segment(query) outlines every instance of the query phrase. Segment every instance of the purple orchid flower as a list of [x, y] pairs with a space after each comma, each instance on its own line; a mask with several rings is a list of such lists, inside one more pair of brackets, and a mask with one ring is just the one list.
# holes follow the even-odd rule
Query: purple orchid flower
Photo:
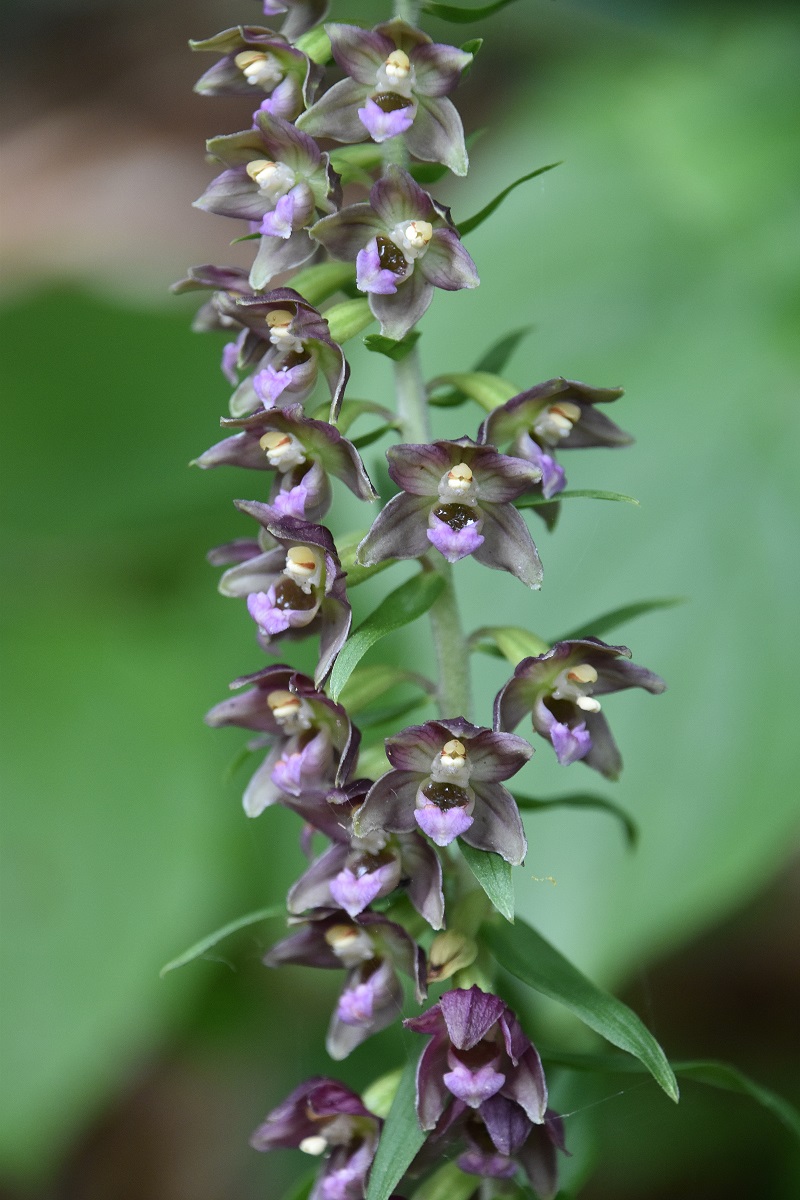
[[500, 691], [495, 700], [495, 728], [512, 731], [527, 713], [531, 712], [533, 728], [552, 744], [559, 762], [564, 766], [580, 759], [609, 779], [617, 779], [622, 767], [622, 759], [596, 697], [633, 687], [641, 687], [653, 694], [664, 692], [666, 684], [658, 675], [629, 661], [632, 652], [626, 647], [609, 645], [594, 637], [560, 642], [543, 655], [524, 659], [518, 665], [512, 678]]
[[518, 1166], [522, 1166], [537, 1196], [542, 1200], [553, 1200], [558, 1190], [557, 1150], [565, 1153], [563, 1122], [553, 1110], [547, 1108], [542, 1124], [533, 1124], [517, 1104], [498, 1095], [486, 1103], [483, 1111], [466, 1111], [457, 1122], [447, 1122], [449, 1138], [459, 1132], [466, 1144], [466, 1149], [456, 1160], [459, 1168], [466, 1173], [484, 1178], [511, 1179], [517, 1174]]
[[334, 844], [314, 861], [290, 890], [287, 900], [288, 911], [295, 916], [309, 909], [337, 906], [354, 919], [375, 900], [390, 894], [400, 886], [406, 887], [411, 904], [435, 930], [441, 929], [444, 922], [444, 902], [441, 865], [437, 854], [417, 832], [393, 835], [379, 830], [361, 838], [353, 831], [352, 816], [362, 804], [372, 784], [372, 780], [359, 780], [342, 790], [329, 792], [326, 800], [341, 822], [332, 840]]
[[224, 429], [237, 431], [212, 447], [194, 462], [203, 469], [229, 465], [276, 472], [271, 492], [270, 505], [279, 515], [298, 517], [309, 521], [319, 521], [329, 508], [332, 497], [329, 474], [337, 476], [362, 500], [375, 500], [377, 496], [356, 448], [330, 424], [304, 417], [302, 408], [298, 405], [259, 412], [247, 417], [220, 421]]
[[360, 736], [344, 709], [315, 688], [311, 679], [284, 665], [275, 665], [233, 681], [231, 687], [240, 693], [212, 707], [206, 716], [206, 723], [213, 727], [235, 725], [261, 734], [255, 745], [271, 745], [270, 753], [248, 783], [243, 799], [244, 811], [251, 817], [258, 816], [269, 805], [280, 803], [293, 809], [330, 836], [338, 836], [339, 825], [337, 815], [324, 800], [336, 782], [343, 783], [348, 779], [354, 765]]
[[279, 1148], [295, 1148], [314, 1156], [327, 1155], [320, 1173], [309, 1195], [309, 1200], [361, 1200], [365, 1194], [368, 1177], [377, 1146], [381, 1123], [363, 1104], [357, 1095], [335, 1080], [316, 1076], [296, 1088], [283, 1103], [270, 1112], [251, 1137], [251, 1146], [260, 1152]]
[[[541, 492], [545, 499], [555, 499], [566, 485], [566, 474], [555, 458], [555, 450], [595, 447], [619, 447], [631, 444], [633, 439], [595, 408], [596, 404], [612, 402], [623, 395], [623, 388], [602, 389], [559, 377], [537, 385], [517, 395], [491, 412], [480, 428], [478, 442], [508, 447], [511, 455], [530, 461], [542, 471]], [[552, 528], [559, 513], [557, 504], [537, 507], [537, 511]]]
[[266, 94], [267, 99], [262, 102], [262, 110], [291, 122], [309, 106], [322, 76], [322, 69], [310, 60], [306, 54], [289, 44], [285, 36], [275, 34], [271, 29], [255, 26], [236, 26], [204, 40], [190, 41], [190, 46], [194, 51], [218, 53], [223, 56], [198, 80], [194, 90], [204, 96], [236, 95], [258, 98]]
[[404, 490], [387, 504], [358, 548], [358, 562], [369, 566], [388, 558], [412, 558], [422, 556], [432, 545], [452, 563], [470, 554], [489, 567], [509, 571], [529, 587], [536, 589], [541, 586], [542, 570], [538, 553], [523, 518], [511, 503], [541, 480], [541, 472], [529, 462], [499, 454], [493, 447], [478, 445], [467, 438], [421, 445], [397, 445], [387, 451], [390, 477]]
[[401, 926], [376, 913], [364, 913], [355, 919], [327, 909], [306, 920], [302, 928], [272, 948], [264, 958], [265, 964], [272, 967], [290, 963], [330, 969], [347, 969], [348, 975], [329, 1027], [326, 1044], [329, 1055], [338, 1061], [344, 1058], [358, 1045], [396, 1020], [403, 1003], [398, 970], [413, 981], [417, 1003], [423, 1003], [426, 995], [426, 966], [424, 952]]
[[254, 554], [245, 548], [235, 563], [221, 577], [219, 588], [223, 595], [247, 598], [248, 610], [259, 627], [259, 642], [265, 650], [277, 638], [302, 637], [320, 631], [320, 657], [315, 676], [317, 686], [321, 686], [347, 637], [351, 620], [351, 610], [346, 594], [345, 578], [329, 531], [322, 526], [287, 517], [279, 518], [271, 507], [257, 501], [235, 501], [237, 509], [257, 519], [276, 545], [262, 552], [256, 542]]
[[319, 213], [335, 213], [341, 198], [340, 182], [330, 165], [328, 154], [321, 152], [313, 139], [279, 116], [262, 111], [256, 113], [254, 128], [245, 132], [213, 138], [207, 144], [209, 152], [227, 166], [195, 203], [195, 208], [252, 222], [263, 236], [249, 278], [253, 290], [263, 290], [276, 275], [298, 267], [313, 255], [315, 248], [308, 231]]
[[356, 835], [366, 838], [379, 831], [406, 833], [419, 829], [440, 846], [447, 846], [458, 836], [475, 848], [500, 854], [508, 862], [518, 866], [525, 857], [527, 845], [516, 803], [501, 782], [516, 773], [534, 753], [526, 741], [507, 733], [497, 734], [458, 718], [415, 725], [386, 740], [386, 754], [393, 768], [374, 784], [353, 819]]
[[316, 137], [329, 137], [343, 143], [363, 142], [366, 136], [379, 143], [403, 133], [409, 153], [425, 161], [442, 163], [459, 176], [467, 175], [468, 161], [462, 123], [457, 111], [447, 95], [454, 90], [474, 55], [449, 45], [434, 44], [428, 36], [399, 18], [366, 30], [353, 25], [335, 24], [326, 25], [334, 58], [348, 78], [334, 85], [298, 119], [298, 126]]
[[393, 166], [371, 187], [369, 203], [354, 204], [320, 220], [310, 230], [312, 237], [325, 246], [334, 258], [356, 262], [358, 289], [368, 293], [371, 311], [380, 322], [382, 335], [398, 340], [403, 337], [422, 316], [430, 304], [436, 287], [451, 291], [478, 287], [479, 281], [474, 263], [462, 245], [457, 231], [450, 220], [448, 210], [439, 205], [402, 169]]
[[263, 0], [263, 12], [266, 17], [285, 16], [281, 29], [281, 35], [289, 41], [293, 41], [325, 19], [329, 6], [329, 0]]
[[[432, 1038], [420, 1057], [417, 1073], [417, 1114], [422, 1130], [433, 1130], [449, 1105], [448, 1123], [472, 1108], [481, 1115], [495, 1149], [507, 1155], [515, 1151], [528, 1134], [530, 1124], [543, 1124], [547, 1105], [547, 1088], [539, 1054], [522, 1030], [514, 1014], [501, 999], [474, 986], [469, 989], [453, 989], [443, 994], [439, 1002], [419, 1017], [404, 1020], [405, 1027]], [[517, 1128], [512, 1134], [509, 1121], [515, 1121]]]

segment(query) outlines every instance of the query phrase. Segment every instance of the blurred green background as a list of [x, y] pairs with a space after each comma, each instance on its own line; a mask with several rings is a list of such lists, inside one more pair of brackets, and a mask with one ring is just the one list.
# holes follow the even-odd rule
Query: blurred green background
[[[337, 981], [298, 968], [270, 974], [259, 963], [281, 925], [256, 926], [163, 981], [157, 969], [186, 945], [234, 916], [279, 898], [301, 868], [296, 819], [281, 810], [248, 823], [238, 803], [246, 774], [229, 775], [242, 733], [205, 730], [201, 716], [235, 677], [262, 662], [243, 608], [217, 596], [204, 550], [248, 530], [229, 498], [260, 495], [261, 481], [232, 472], [193, 473], [184, 464], [211, 442], [227, 399], [216, 338], [190, 334], [191, 303], [165, 300], [166, 286], [192, 262], [226, 261], [227, 223], [187, 208], [203, 186], [202, 136], [246, 124], [248, 105], [190, 96], [199, 64], [184, 53], [183, 41], [259, 15], [250, 1], [180, 5], [15, 1], [4, 4], [6, 85], [3, 340], [4, 789], [0, 1158], [7, 1197], [162, 1200], [277, 1197], [300, 1168], [290, 1153], [260, 1158], [246, 1148], [250, 1129], [305, 1074], [330, 1070], [320, 1046]], [[627, 389], [613, 416], [638, 439], [632, 450], [564, 455], [571, 485], [631, 492], [643, 507], [572, 501], [552, 537], [531, 517], [546, 569], [540, 595], [467, 562], [459, 567], [467, 626], [514, 622], [552, 638], [621, 603], [660, 596], [686, 596], [686, 605], [638, 621], [613, 636], [669, 681], [664, 697], [618, 696], [607, 707], [627, 763], [621, 784], [597, 787], [634, 813], [643, 835], [633, 855], [607, 817], [582, 812], [529, 818], [530, 855], [517, 880], [518, 907], [595, 979], [623, 992], [675, 1057], [722, 1057], [800, 1100], [795, 656], [791, 635], [797, 604], [798, 175], [797, 80], [800, 22], [796, 6], [523, 0], [475, 28], [426, 24], [439, 40], [488, 39], [460, 99], [468, 130], [483, 127], [469, 178], [440, 189], [458, 221], [523, 172], [559, 159], [563, 166], [519, 190], [469, 241], [483, 280], [478, 292], [438, 296], [422, 327], [425, 372], [463, 369], [510, 327], [535, 326], [507, 371], [520, 388], [557, 374]], [[800, 1192], [800, 1163], [788, 1133], [748, 1101], [688, 1085], [677, 1111], [650, 1083], [552, 1073], [574, 1151], [566, 1176], [590, 1200], [786, 1198]], [[542, 796], [596, 785], [581, 765], [566, 775], [540, 741], [524, 789]], [[391, 1064], [399, 1044], [390, 1030], [358, 1050], [336, 1073], [357, 1086]], [[389, 362], [355, 348], [350, 395], [390, 401]], [[584, 1044], [572, 1023], [526, 999], [530, 1028], [547, 1043]], [[506, 668], [486, 658], [475, 661], [476, 718], [486, 723]], [[440, 413], [440, 435], [474, 434], [481, 414], [468, 408]], [[398, 660], [429, 653], [423, 623], [387, 644]], [[334, 18], [381, 19], [388, 6], [333, 0]], [[339, 493], [338, 530], [367, 525], [365, 511]], [[385, 577], [355, 593], [362, 616], [379, 597]]]

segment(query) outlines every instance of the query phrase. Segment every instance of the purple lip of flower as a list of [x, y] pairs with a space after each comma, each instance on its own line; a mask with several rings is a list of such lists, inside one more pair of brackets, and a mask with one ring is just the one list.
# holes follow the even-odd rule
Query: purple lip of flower
[[345, 990], [340, 996], [337, 1008], [337, 1014], [340, 1020], [348, 1025], [358, 1026], [368, 1024], [373, 1018], [376, 996], [375, 975], [372, 979]]
[[364, 565], [373, 565], [387, 558], [421, 557], [433, 544], [451, 563], [471, 554], [482, 564], [511, 573], [532, 588], [540, 587], [542, 571], [538, 553], [523, 519], [512, 502], [535, 487], [543, 476], [538, 465], [497, 453], [494, 448], [463, 438], [423, 445], [408, 444], [392, 447], [387, 453], [390, 477], [404, 490], [389, 501], [357, 549], [357, 560]]
[[381, 323], [381, 333], [398, 340], [422, 317], [431, 301], [436, 287], [451, 291], [478, 286], [479, 281], [474, 263], [462, 244], [446, 208], [438, 204], [407, 173], [394, 165], [371, 188], [369, 202], [351, 205], [319, 220], [310, 229], [311, 236], [328, 250], [334, 258], [357, 263], [359, 286], [368, 293], [372, 312]]
[[500, 1090], [505, 1082], [505, 1075], [495, 1070], [492, 1064], [488, 1063], [473, 1070], [463, 1063], [457, 1062], [451, 1071], [443, 1075], [443, 1083], [454, 1096], [472, 1108], [477, 1108]]
[[[527, 845], [516, 804], [501, 782], [517, 772], [533, 752], [527, 742], [517, 738], [510, 742], [495, 741], [492, 733], [459, 718], [410, 727], [386, 741], [386, 752], [393, 769], [375, 783], [354, 818], [354, 833], [365, 838], [377, 831], [404, 833], [426, 825], [442, 838], [440, 845], [458, 835], [475, 847], [497, 853], [513, 864], [523, 861]], [[433, 814], [434, 806], [441, 815]]]
[[352, 917], [358, 916], [377, 897], [389, 894], [399, 882], [400, 870], [396, 860], [393, 856], [388, 862], [376, 863], [372, 870], [367, 869], [368, 864], [354, 864], [356, 871], [346, 866], [329, 884], [330, 895], [337, 904]]
[[633, 687], [640, 687], [654, 694], [664, 692], [666, 684], [658, 675], [628, 661], [632, 654], [627, 647], [609, 645], [593, 637], [560, 642], [545, 654], [522, 660], [511, 679], [500, 691], [495, 700], [495, 726], [499, 729], [514, 729], [528, 712], [535, 730], [552, 743], [560, 762], [565, 765], [579, 759], [609, 778], [617, 778], [623, 762], [596, 697]]
[[289, 752], [284, 751], [272, 770], [272, 780], [282, 790], [292, 795], [298, 796], [304, 791], [312, 787], [320, 787], [333, 772], [333, 750], [327, 731], [321, 730], [311, 737], [304, 735], [308, 739]]
[[355, 1142], [358, 1146], [368, 1139], [374, 1147], [381, 1122], [364, 1107], [360, 1097], [337, 1081], [322, 1077], [315, 1077], [296, 1088], [285, 1101], [269, 1113], [263, 1123], [252, 1136], [251, 1144], [256, 1150], [265, 1151], [280, 1147], [303, 1148], [303, 1143], [310, 1139], [321, 1140], [320, 1153], [330, 1146], [345, 1147]]
[[326, 25], [335, 61], [349, 77], [334, 85], [298, 120], [299, 126], [315, 137], [329, 137], [348, 144], [363, 141], [365, 129], [376, 142], [403, 133], [410, 154], [425, 161], [441, 162], [459, 176], [466, 174], [468, 164], [463, 129], [457, 110], [446, 96], [457, 86], [463, 72], [472, 60], [471, 54], [451, 46], [433, 43], [424, 33], [398, 18], [368, 30], [336, 23]]

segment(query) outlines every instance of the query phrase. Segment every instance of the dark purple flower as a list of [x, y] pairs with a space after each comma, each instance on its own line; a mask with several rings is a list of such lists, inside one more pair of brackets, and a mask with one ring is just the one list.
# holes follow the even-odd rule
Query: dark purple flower
[[363, 1104], [358, 1096], [335, 1080], [316, 1076], [295, 1089], [283, 1103], [269, 1113], [250, 1139], [251, 1146], [260, 1152], [279, 1148], [295, 1148], [314, 1156], [327, 1155], [322, 1169], [309, 1195], [309, 1200], [362, 1200], [377, 1145], [381, 1123]]
[[451, 291], [477, 287], [479, 282], [474, 263], [462, 244], [447, 210], [435, 203], [407, 172], [393, 165], [370, 189], [370, 202], [351, 205], [330, 216], [324, 217], [311, 228], [311, 235], [326, 247], [334, 258], [356, 262], [358, 288], [369, 294], [370, 309], [381, 324], [381, 333], [393, 339], [401, 339], [427, 310], [436, 287]]
[[297, 267], [311, 257], [316, 248], [307, 231], [321, 213], [334, 213], [340, 200], [340, 184], [326, 153], [321, 152], [313, 139], [279, 116], [262, 111], [256, 113], [254, 128], [245, 132], [213, 138], [208, 143], [209, 152], [227, 166], [222, 174], [216, 177], [194, 205], [203, 210], [255, 223], [262, 237], [250, 275], [250, 286], [257, 291], [266, 288], [274, 276]]
[[[624, 393], [622, 389], [601, 389], [559, 377], [540, 384], [519, 394], [492, 411], [483, 423], [478, 436], [479, 442], [509, 447], [509, 454], [528, 460], [542, 471], [541, 491], [545, 499], [555, 498], [566, 485], [565, 473], [554, 457], [557, 449], [574, 449], [600, 446], [615, 447], [630, 445], [633, 439], [601, 413], [595, 405], [615, 401]], [[557, 514], [556, 509], [549, 514], [552, 520]]]
[[390, 477], [404, 490], [387, 504], [358, 548], [358, 561], [369, 566], [388, 558], [410, 558], [422, 556], [432, 545], [452, 563], [470, 554], [487, 566], [509, 571], [532, 589], [541, 585], [542, 571], [538, 553], [523, 518], [511, 503], [534, 486], [542, 478], [538, 469], [528, 462], [500, 454], [492, 447], [478, 445], [467, 438], [452, 441], [392, 446], [387, 452]]
[[393, 19], [368, 31], [352, 25], [334, 24], [326, 25], [335, 61], [349, 77], [331, 87], [298, 121], [299, 127], [316, 137], [329, 137], [344, 143], [359, 143], [368, 136], [378, 143], [404, 133], [408, 151], [420, 160], [440, 162], [462, 177], [467, 173], [468, 161], [461, 118], [447, 95], [456, 87], [465, 68], [472, 62], [473, 54], [449, 45], [434, 44], [428, 36], [400, 19]]
[[330, 506], [331, 496], [329, 473], [337, 476], [361, 499], [372, 500], [377, 498], [358, 451], [331, 424], [306, 418], [300, 405], [261, 411], [243, 418], [220, 421], [223, 429], [237, 431], [203, 453], [195, 462], [204, 469], [225, 464], [276, 472], [269, 503], [279, 514], [319, 521]]
[[539, 1054], [522, 1030], [514, 1014], [501, 999], [474, 986], [469, 989], [454, 989], [443, 994], [439, 1002], [420, 1016], [404, 1021], [405, 1026], [432, 1039], [421, 1055], [417, 1073], [417, 1115], [423, 1130], [434, 1130], [447, 1106], [455, 1104], [451, 1115], [458, 1115], [466, 1108], [479, 1111], [496, 1149], [505, 1154], [513, 1153], [529, 1131], [526, 1122], [542, 1124], [547, 1106], [547, 1088]]
[[477, 1112], [465, 1112], [456, 1124], [448, 1123], [448, 1135], [460, 1133], [466, 1144], [466, 1150], [457, 1158], [457, 1164], [463, 1172], [485, 1178], [510, 1179], [515, 1175], [519, 1165], [523, 1167], [539, 1200], [552, 1200], [558, 1190], [557, 1150], [567, 1153], [564, 1143], [563, 1122], [557, 1114], [548, 1108], [542, 1124], [532, 1124], [518, 1105], [497, 1095]]
[[242, 800], [248, 816], [257, 816], [268, 806], [278, 802], [294, 809], [323, 832], [336, 837], [340, 821], [324, 799], [336, 781], [345, 782], [353, 769], [360, 735], [352, 725], [344, 709], [315, 688], [313, 681], [288, 666], [275, 665], [231, 683], [231, 689], [249, 688], [211, 708], [205, 719], [211, 727], [234, 725], [262, 734], [257, 745], [270, 744], [270, 752], [247, 786]]
[[371, 785], [371, 780], [360, 780], [341, 791], [328, 793], [327, 802], [339, 819], [339, 825], [332, 839], [334, 844], [314, 861], [289, 892], [287, 906], [290, 913], [299, 914], [309, 909], [336, 906], [355, 918], [375, 900], [391, 893], [399, 886], [406, 886], [410, 902], [434, 929], [441, 929], [444, 921], [444, 903], [441, 865], [435, 852], [417, 832], [393, 835], [383, 831], [375, 831], [365, 837], [356, 836], [352, 826], [353, 813], [360, 807]]
[[401, 926], [376, 913], [364, 913], [354, 920], [342, 912], [332, 912], [328, 909], [308, 918], [300, 930], [277, 944], [264, 958], [265, 964], [272, 967], [290, 963], [330, 969], [346, 969], [349, 973], [329, 1026], [326, 1044], [328, 1052], [334, 1059], [341, 1060], [370, 1036], [395, 1022], [402, 1007], [402, 991], [398, 971], [410, 978], [414, 984], [417, 1003], [423, 1003], [426, 994], [424, 953]]
[[524, 739], [474, 726], [461, 717], [413, 726], [386, 740], [386, 755], [394, 768], [375, 783], [354, 818], [354, 829], [359, 837], [368, 837], [377, 832], [409, 833], [419, 828], [439, 846], [446, 846], [460, 835], [472, 847], [500, 854], [505, 860], [518, 866], [525, 857], [527, 846], [518, 810], [511, 794], [500, 783], [517, 772], [531, 756], [533, 750]]
[[531, 713], [534, 729], [551, 742], [560, 763], [565, 766], [580, 759], [610, 779], [618, 778], [623, 763], [597, 697], [632, 687], [641, 687], [654, 694], [662, 693], [667, 685], [653, 672], [629, 662], [632, 653], [626, 646], [615, 646], [590, 638], [560, 642], [543, 655], [522, 659], [511, 679], [499, 692], [495, 701], [495, 728], [512, 731], [527, 713]]
[[317, 687], [322, 685], [347, 637], [351, 621], [351, 609], [347, 599], [345, 580], [330, 532], [322, 526], [289, 517], [278, 517], [269, 505], [253, 501], [236, 500], [236, 507], [257, 520], [275, 543], [274, 547], [237, 563], [222, 575], [219, 586], [223, 595], [247, 598], [248, 611], [258, 626], [260, 643], [266, 650], [276, 638], [304, 636], [320, 631], [320, 656], [315, 676]]
[[291, 121], [295, 119], [310, 103], [322, 75], [321, 69], [300, 50], [288, 44], [286, 38], [266, 28], [255, 26], [236, 26], [207, 39], [189, 42], [192, 50], [216, 53], [223, 55], [198, 81], [194, 90], [203, 96], [240, 95], [253, 97], [258, 103], [265, 94], [269, 98], [262, 102], [265, 111]]

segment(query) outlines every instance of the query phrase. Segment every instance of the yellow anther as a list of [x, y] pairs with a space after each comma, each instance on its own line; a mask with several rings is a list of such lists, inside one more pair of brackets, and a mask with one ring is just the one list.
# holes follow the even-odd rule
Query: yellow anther
[[266, 317], [266, 322], [270, 329], [289, 327], [293, 319], [293, 314], [287, 310], [277, 309], [269, 312]]
[[292, 547], [288, 550], [286, 560], [287, 566], [292, 568], [293, 572], [298, 574], [305, 573], [311, 575], [317, 570], [319, 563], [318, 552], [307, 546], [301, 545]]
[[277, 165], [272, 160], [256, 159], [247, 163], [246, 168], [246, 172], [253, 181], [260, 184], [265, 176], [269, 176]]
[[447, 742], [443, 747], [441, 753], [442, 757], [446, 757], [452, 760], [462, 759], [466, 759], [466, 749], [463, 743], [455, 738]]
[[408, 56], [404, 51], [397, 49], [388, 56], [384, 63], [385, 70], [388, 77], [398, 79], [406, 77], [410, 70], [410, 60]]
[[595, 683], [598, 678], [598, 673], [596, 669], [588, 664], [581, 664], [569, 669], [567, 673], [567, 678], [571, 681], [582, 685]]
[[291, 445], [291, 439], [288, 434], [278, 431], [269, 431], [260, 438], [259, 443], [260, 448], [266, 452], [277, 450]]
[[330, 927], [324, 934], [324, 939], [330, 947], [341, 947], [359, 936], [358, 932], [355, 928], [340, 924]]
[[253, 50], [247, 50], [239, 52], [235, 55], [234, 60], [235, 66], [244, 72], [249, 68], [263, 65], [267, 60], [267, 55]]
[[323, 1154], [328, 1149], [328, 1143], [324, 1137], [317, 1135], [312, 1135], [302, 1139], [299, 1143], [298, 1148], [305, 1153], [317, 1157]]
[[581, 413], [580, 407], [573, 403], [567, 401], [563, 401], [549, 407], [548, 411], [551, 416], [560, 417], [569, 422], [570, 425], [574, 425], [580, 417]]
[[420, 249], [428, 245], [431, 240], [433, 232], [433, 227], [431, 223], [423, 220], [418, 220], [409, 223], [405, 230], [405, 236], [410, 245], [416, 249]]
[[273, 712], [294, 710], [299, 708], [301, 703], [300, 699], [288, 691], [278, 689], [268, 694], [267, 701], [268, 706]]

